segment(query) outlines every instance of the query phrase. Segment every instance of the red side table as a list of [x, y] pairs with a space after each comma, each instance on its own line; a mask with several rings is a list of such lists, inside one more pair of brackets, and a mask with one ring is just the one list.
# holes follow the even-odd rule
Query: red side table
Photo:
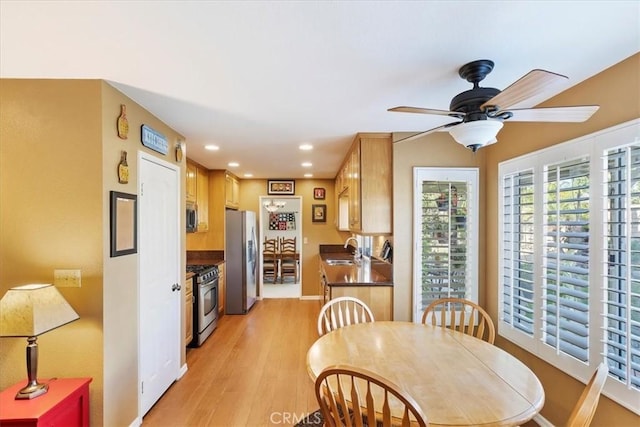
[[[89, 403], [89, 384], [93, 378], [68, 378], [63, 379], [54, 379], [49, 382], [49, 389], [47, 393], [31, 400], [15, 400], [15, 394], [26, 385], [26, 379], [12, 386], [0, 393], [0, 427], [50, 426], [69, 427], [89, 427], [90, 422]], [[47, 382], [47, 380], [40, 380], [40, 382]]]

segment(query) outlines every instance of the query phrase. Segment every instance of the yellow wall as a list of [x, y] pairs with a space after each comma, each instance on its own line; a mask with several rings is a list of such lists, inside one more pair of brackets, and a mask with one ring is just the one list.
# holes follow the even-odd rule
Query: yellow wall
[[[173, 162], [172, 153], [164, 157], [143, 147], [140, 142], [140, 125], [144, 123], [165, 134], [172, 145], [180, 136], [115, 89], [101, 80], [27, 80], [1, 79], [0, 84], [0, 241], [0, 293], [4, 294], [8, 288], [27, 283], [52, 282], [54, 268], [70, 268], [82, 270], [82, 287], [59, 289], [80, 316], [79, 320], [39, 337], [39, 377], [91, 377], [91, 425], [131, 425], [137, 417], [137, 378], [138, 364], [137, 341], [137, 255], [109, 258], [109, 190], [137, 193], [137, 150], [143, 150]], [[25, 338], [1, 338], [0, 343], [0, 389], [25, 379]], [[121, 103], [126, 104], [130, 127], [129, 140], [118, 139], [115, 126]], [[129, 152], [130, 181], [127, 185], [118, 184], [116, 170], [122, 148]]]
[[[485, 195], [486, 203], [486, 262], [479, 265], [486, 265], [486, 308], [496, 322], [498, 315], [497, 299], [498, 289], [498, 250], [496, 237], [498, 232], [497, 201], [497, 168], [499, 162], [542, 148], [566, 141], [640, 117], [640, 53], [587, 80], [544, 103], [543, 106], [558, 106], [588, 104], [597, 104], [601, 107], [590, 120], [584, 123], [574, 124], [515, 123], [507, 124], [498, 136], [499, 142], [486, 149], [487, 182]], [[584, 388], [583, 384], [499, 336], [495, 343], [515, 355], [531, 368], [542, 381], [546, 394], [546, 400], [542, 415], [557, 425], [567, 419], [571, 408]], [[591, 426], [636, 426], [640, 424], [640, 417], [603, 396]]]

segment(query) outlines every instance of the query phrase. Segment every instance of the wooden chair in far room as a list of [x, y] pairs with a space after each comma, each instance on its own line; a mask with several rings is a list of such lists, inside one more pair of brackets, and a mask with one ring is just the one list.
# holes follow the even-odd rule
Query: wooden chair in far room
[[493, 344], [495, 339], [495, 327], [489, 315], [482, 307], [471, 301], [461, 298], [441, 298], [428, 305], [423, 314], [422, 323], [427, 324], [438, 325], [471, 335]]
[[263, 261], [263, 279], [266, 283], [266, 279], [270, 278], [275, 285], [278, 276], [278, 250], [277, 252], [278, 244], [277, 246], [278, 240], [276, 239], [269, 239], [265, 238], [263, 245], [263, 251], [262, 255]]
[[318, 317], [317, 327], [319, 336], [336, 329], [353, 324], [375, 321], [374, 316], [370, 308], [362, 301], [357, 298], [346, 296], [335, 298], [330, 300], [322, 307]]
[[288, 239], [283, 237], [280, 241], [280, 252], [279, 250], [281, 283], [284, 283], [286, 277], [291, 277], [295, 284], [298, 280], [298, 259], [296, 237]]
[[[315, 392], [323, 418], [325, 426], [377, 426], [388, 427], [394, 425], [408, 426], [413, 425], [424, 427], [428, 425], [427, 418], [418, 404], [406, 391], [390, 381], [366, 369], [347, 365], [334, 365], [324, 369], [315, 381]], [[402, 419], [391, 419], [390, 400], [398, 401], [402, 410]], [[349, 419], [345, 419], [345, 414]]]
[[[606, 363], [602, 361], [590, 379], [572, 411], [565, 426], [568, 427], [588, 427], [590, 424], [595, 414], [600, 396], [608, 375], [608, 367]], [[546, 420], [542, 419], [540, 415], [536, 415], [532, 420], [542, 426], [552, 426]]]

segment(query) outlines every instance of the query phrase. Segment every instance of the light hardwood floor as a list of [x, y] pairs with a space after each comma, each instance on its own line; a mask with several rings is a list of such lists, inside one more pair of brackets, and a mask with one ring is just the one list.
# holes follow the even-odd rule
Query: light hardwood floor
[[265, 299], [257, 303], [247, 315], [226, 315], [219, 320], [218, 327], [201, 348], [187, 349], [188, 371], [179, 381], [175, 382], [143, 419], [143, 427], [218, 426], [245, 426], [292, 425], [309, 413], [315, 411], [318, 407], [312, 382], [306, 370], [306, 354], [308, 349], [318, 337], [316, 326], [320, 305], [319, 301], [303, 301], [296, 299]]

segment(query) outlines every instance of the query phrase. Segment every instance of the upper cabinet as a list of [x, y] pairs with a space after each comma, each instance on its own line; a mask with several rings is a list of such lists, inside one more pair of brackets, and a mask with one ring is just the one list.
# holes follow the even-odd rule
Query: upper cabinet
[[357, 135], [339, 173], [336, 178], [336, 191], [338, 199], [338, 228], [361, 234], [390, 234], [392, 230], [392, 149], [391, 134], [385, 133], [362, 133]]
[[209, 184], [208, 171], [201, 167], [198, 167], [197, 172], [197, 188], [196, 201], [198, 212], [198, 217], [197, 232], [203, 232], [208, 231], [209, 227]]
[[226, 207], [234, 209], [239, 209], [239, 179], [234, 175], [229, 172], [225, 172], [225, 203]]
[[197, 178], [197, 166], [193, 163], [187, 160], [186, 167], [186, 200], [189, 202], [196, 202], [196, 198], [197, 186], [196, 182]]
[[196, 204], [198, 216], [197, 232], [204, 232], [209, 230], [209, 185], [208, 170], [201, 166], [187, 159], [186, 166], [186, 198], [187, 202], [192, 202]]

